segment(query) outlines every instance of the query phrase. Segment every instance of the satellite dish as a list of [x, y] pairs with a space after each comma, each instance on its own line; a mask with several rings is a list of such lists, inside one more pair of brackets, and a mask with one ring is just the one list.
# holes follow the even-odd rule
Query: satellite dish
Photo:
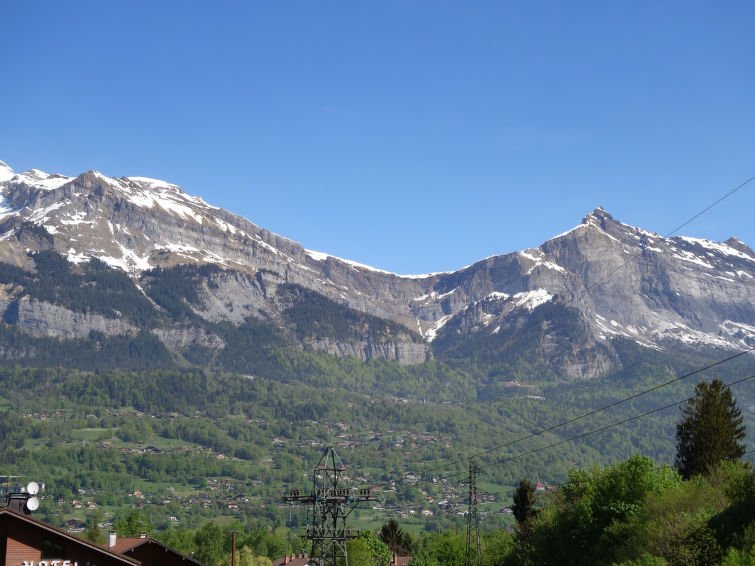
[[26, 509], [31, 512], [37, 510], [39, 507], [40, 503], [38, 498], [36, 497], [32, 497], [27, 500], [26, 505]]
[[26, 490], [30, 495], [34, 495], [38, 493], [39, 491], [39, 486], [36, 482], [32, 481], [27, 484]]

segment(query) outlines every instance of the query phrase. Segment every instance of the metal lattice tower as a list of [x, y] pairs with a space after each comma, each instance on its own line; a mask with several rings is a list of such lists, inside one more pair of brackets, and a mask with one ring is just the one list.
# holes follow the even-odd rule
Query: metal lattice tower
[[340, 476], [346, 469], [333, 448], [328, 446], [314, 470], [313, 489], [309, 494], [303, 495], [297, 490], [293, 490], [284, 499], [288, 501], [311, 505], [311, 520], [304, 538], [311, 540], [311, 548], [310, 557], [318, 560], [319, 566], [338, 566], [342, 564], [348, 566], [348, 558], [346, 546], [347, 541], [358, 536], [360, 531], [347, 529], [346, 520], [349, 515], [360, 503], [373, 500], [368, 489], [361, 489], [356, 496], [350, 488], [339, 487]]
[[[477, 482], [477, 467], [474, 463], [470, 461], [469, 468], [469, 506], [467, 516], [466, 541], [466, 566], [480, 566], [482, 562], [479, 522]], [[473, 552], [476, 552], [476, 558], [473, 558]], [[477, 548], [472, 548], [474, 543]]]

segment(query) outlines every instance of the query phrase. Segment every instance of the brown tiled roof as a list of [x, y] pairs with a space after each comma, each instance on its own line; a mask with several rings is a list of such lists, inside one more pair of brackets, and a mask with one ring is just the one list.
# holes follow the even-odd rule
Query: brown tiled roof
[[126, 551], [136, 547], [149, 541], [150, 539], [145, 538], [141, 537], [130, 538], [126, 537], [116, 538], [116, 543], [113, 547], [108, 547], [106, 543], [104, 546], [113, 552], [122, 553]]
[[[135, 538], [127, 537], [116, 538], [116, 543], [110, 550], [117, 553], [122, 554], [144, 544], [151, 544], [156, 545], [177, 555], [184, 559], [192, 562], [198, 566], [204, 566], [203, 563], [192, 557], [179, 552], [155, 540], [148, 537], [139, 537]], [[107, 547], [107, 543], [103, 546]]]

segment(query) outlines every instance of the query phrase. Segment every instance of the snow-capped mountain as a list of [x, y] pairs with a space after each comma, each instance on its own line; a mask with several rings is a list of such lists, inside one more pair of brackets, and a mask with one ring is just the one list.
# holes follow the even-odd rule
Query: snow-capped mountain
[[[415, 276], [401, 276], [314, 251], [268, 231], [239, 216], [213, 206], [167, 182], [141, 177], [108, 178], [92, 170], [73, 178], [32, 170], [18, 175], [0, 161], [0, 261], [34, 271], [33, 251], [54, 250], [76, 265], [94, 258], [125, 272], [138, 284], [156, 273], [147, 270], [187, 264], [220, 266], [198, 284], [198, 299], [190, 307], [203, 320], [239, 325], [252, 318], [279, 322], [289, 304], [277, 291], [280, 286], [296, 285], [356, 311], [405, 326], [408, 330], [377, 341], [364, 337], [344, 341], [313, 335], [301, 338], [301, 343], [339, 355], [396, 359], [404, 363], [417, 363], [439, 354], [438, 345], [450, 346], [460, 340], [505, 340], [545, 305], [559, 305], [575, 313], [591, 347], [609, 346], [613, 337], [623, 337], [653, 349], [680, 343], [733, 349], [755, 344], [755, 254], [747, 245], [733, 238], [723, 243], [685, 237], [666, 238], [619, 222], [600, 207], [593, 211], [578, 226], [532, 249], [486, 258], [459, 271]], [[562, 366], [570, 377], [591, 377], [604, 372], [611, 362], [609, 353], [602, 358], [578, 361], [578, 355]], [[205, 334], [180, 331], [175, 327], [151, 330], [172, 348], [197, 342], [219, 345]], [[6, 287], [0, 308], [24, 300], [23, 290]], [[36, 324], [35, 335], [61, 336], [55, 325]], [[88, 322], [96, 328], [112, 327], [114, 333], [133, 332], [134, 323], [119, 326]], [[543, 348], [559, 337], [543, 328]], [[19, 315], [14, 323], [24, 331], [24, 317]], [[20, 306], [31, 309], [33, 297]]]

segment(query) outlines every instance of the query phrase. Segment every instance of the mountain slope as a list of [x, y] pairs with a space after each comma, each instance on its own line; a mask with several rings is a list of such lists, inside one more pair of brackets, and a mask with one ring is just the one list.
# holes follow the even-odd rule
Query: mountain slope
[[[55, 251], [84, 273], [92, 271], [86, 262], [93, 258], [130, 276], [139, 301], [149, 303], [154, 311], [137, 320], [118, 307], [115, 312], [85, 312], [76, 319], [64, 311], [76, 312], [62, 297], [40, 296], [26, 283], [4, 278], [1, 299], [7, 326], [42, 337], [81, 337], [93, 330], [111, 336], [134, 336], [146, 329], [172, 350], [187, 351], [195, 347], [217, 352], [226, 343], [216, 325], [240, 328], [254, 320], [274, 328], [283, 342], [365, 360], [379, 357], [413, 365], [435, 358], [472, 357], [493, 365], [525, 347], [533, 350], [525, 356], [536, 374], [546, 368], [565, 380], [600, 376], [619, 363], [611, 341], [620, 336], [652, 349], [700, 345], [729, 349], [755, 345], [755, 252], [735, 238], [723, 243], [684, 237], [667, 238], [621, 223], [600, 207], [586, 216], [581, 224], [533, 249], [487, 258], [458, 271], [420, 276], [401, 276], [317, 252], [269, 232], [240, 217], [186, 194], [173, 184], [141, 177], [108, 178], [92, 170], [73, 178], [33, 170], [19, 175], [0, 162], [0, 261], [39, 274], [35, 251]], [[181, 265], [210, 267], [175, 271]]]

